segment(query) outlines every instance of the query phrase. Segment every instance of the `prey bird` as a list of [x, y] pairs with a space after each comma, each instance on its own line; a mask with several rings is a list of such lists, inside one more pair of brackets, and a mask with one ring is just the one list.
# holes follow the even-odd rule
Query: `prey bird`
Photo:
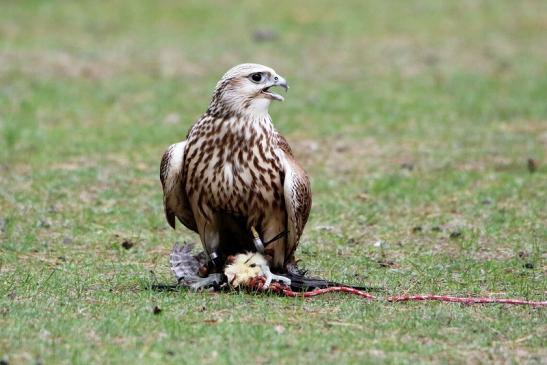
[[268, 66], [247, 63], [238, 65], [227, 71], [217, 84], [210, 104], [206, 111], [189, 130], [186, 140], [170, 146], [164, 154], [161, 163], [160, 176], [163, 189], [165, 216], [171, 227], [175, 228], [176, 218], [189, 229], [199, 234], [204, 249], [209, 259], [208, 269], [211, 275], [222, 275], [227, 257], [245, 252], [262, 251], [262, 241], [266, 246], [266, 253], [270, 260], [269, 265], [274, 272], [301, 274], [297, 269], [294, 254], [310, 212], [312, 202], [309, 177], [295, 159], [288, 143], [275, 129], [268, 111], [271, 102], [285, 100], [282, 96], [272, 91], [273, 86], [288, 89], [287, 81]]
[[343, 287], [369, 291], [383, 291], [383, 288], [366, 286], [355, 286], [307, 276], [299, 272], [286, 272], [285, 276], [273, 274], [270, 269], [270, 264], [265, 256], [258, 252], [247, 252], [227, 257], [223, 275], [215, 274], [204, 277], [200, 276], [199, 270], [207, 260], [205, 253], [201, 252], [197, 255], [192, 254], [192, 244], [181, 245], [177, 243], [173, 248], [170, 255], [171, 268], [177, 279], [177, 285], [154, 284], [153, 288], [160, 290], [176, 290], [179, 286], [197, 290], [209, 287], [218, 290], [229, 288], [240, 288], [255, 289], [256, 280], [264, 280], [260, 289], [268, 289], [273, 279], [292, 290], [300, 292], [331, 287]]

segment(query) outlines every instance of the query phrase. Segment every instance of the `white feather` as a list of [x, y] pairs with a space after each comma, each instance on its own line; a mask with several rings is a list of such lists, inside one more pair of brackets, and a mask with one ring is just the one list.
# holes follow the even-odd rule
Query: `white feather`
[[178, 143], [174, 144], [169, 147], [170, 153], [169, 165], [167, 169], [166, 187], [167, 187], [166, 191], [172, 191], [173, 187], [177, 181], [183, 167], [184, 149], [185, 151], [186, 140]]

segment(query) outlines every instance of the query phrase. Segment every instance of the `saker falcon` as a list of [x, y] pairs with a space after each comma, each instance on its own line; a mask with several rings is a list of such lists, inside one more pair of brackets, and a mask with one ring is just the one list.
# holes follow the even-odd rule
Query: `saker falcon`
[[286, 80], [269, 67], [257, 64], [241, 64], [230, 69], [217, 84], [208, 109], [189, 130], [186, 140], [170, 146], [164, 154], [161, 163], [160, 177], [163, 188], [165, 216], [171, 227], [175, 228], [176, 217], [185, 227], [198, 233], [205, 251], [209, 258], [209, 271], [220, 273], [228, 256], [261, 249], [259, 243], [264, 242], [267, 254], [271, 257], [271, 269], [279, 273], [296, 271], [294, 253], [309, 215], [312, 201], [309, 177], [295, 159], [288, 143], [275, 129], [268, 111], [271, 101], [283, 101], [284, 97], [271, 91], [276, 86], [288, 89]]

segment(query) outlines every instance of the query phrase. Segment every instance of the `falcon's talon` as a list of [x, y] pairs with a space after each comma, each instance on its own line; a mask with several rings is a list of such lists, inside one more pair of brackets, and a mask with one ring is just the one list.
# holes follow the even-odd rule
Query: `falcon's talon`
[[209, 254], [209, 258], [214, 267], [219, 267], [221, 264], [220, 258], [218, 254], [216, 252], [212, 252]]
[[280, 282], [288, 286], [292, 285], [291, 284], [291, 280], [289, 278], [271, 273], [270, 269], [268, 265], [260, 265], [261, 269], [264, 276], [266, 280], [263, 286], [262, 285], [262, 289], [268, 289], [273, 279], [274, 280]]
[[221, 284], [223, 279], [223, 275], [219, 273], [214, 273], [216, 274], [212, 274], [207, 277], [196, 280], [197, 281], [190, 285], [190, 289], [194, 291], [198, 291], [210, 288], [211, 287], [217, 286]]

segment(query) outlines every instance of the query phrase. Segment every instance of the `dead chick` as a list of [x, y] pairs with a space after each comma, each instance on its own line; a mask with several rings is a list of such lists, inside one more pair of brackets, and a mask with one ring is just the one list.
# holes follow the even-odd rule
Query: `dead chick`
[[248, 286], [252, 279], [260, 276], [264, 277], [266, 280], [262, 288], [267, 289], [273, 280], [278, 281], [290, 286], [291, 280], [285, 277], [271, 273], [268, 262], [262, 254], [249, 252], [248, 253], [235, 255], [228, 258], [228, 263], [224, 270], [228, 282], [233, 288]]

